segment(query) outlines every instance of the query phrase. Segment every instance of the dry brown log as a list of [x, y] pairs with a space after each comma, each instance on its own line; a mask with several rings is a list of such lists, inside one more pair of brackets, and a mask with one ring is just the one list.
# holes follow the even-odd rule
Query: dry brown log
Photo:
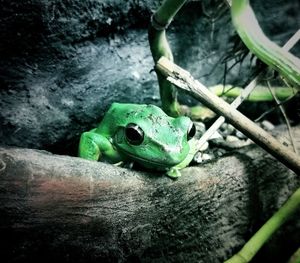
[[[74, 262], [221, 262], [235, 253], [247, 240], [283, 203], [300, 184], [299, 177], [262, 150], [253, 145], [240, 152], [200, 166], [189, 167], [183, 170], [182, 177], [175, 181], [159, 174], [134, 171], [99, 162], [93, 162], [73, 157], [54, 155], [41, 151], [27, 149], [0, 147], [0, 226], [1, 262], [55, 262], [59, 261]], [[300, 242], [299, 211], [270, 241], [259, 254], [254, 262], [284, 262], [296, 249]]]

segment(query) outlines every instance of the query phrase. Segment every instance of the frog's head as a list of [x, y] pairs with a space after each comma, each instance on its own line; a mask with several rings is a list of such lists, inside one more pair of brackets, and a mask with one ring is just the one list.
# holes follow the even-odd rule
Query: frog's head
[[115, 145], [121, 153], [146, 167], [162, 170], [172, 167], [182, 162], [187, 156], [190, 150], [189, 142], [195, 134], [196, 130], [195, 126], [191, 120], [187, 117], [183, 117], [173, 118], [168, 116], [159, 108], [153, 105], [143, 105], [145, 106], [133, 111], [126, 115], [126, 120], [122, 126], [117, 131], [113, 139]]

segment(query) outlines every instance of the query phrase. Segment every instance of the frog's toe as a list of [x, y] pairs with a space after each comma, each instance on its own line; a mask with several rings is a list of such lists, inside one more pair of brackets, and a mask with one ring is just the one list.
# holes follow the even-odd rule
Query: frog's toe
[[171, 169], [166, 173], [167, 175], [168, 176], [173, 179], [176, 179], [181, 176], [181, 174], [179, 170], [177, 169]]
[[121, 167], [125, 164], [124, 163], [123, 161], [119, 161], [119, 162], [112, 164], [119, 167]]

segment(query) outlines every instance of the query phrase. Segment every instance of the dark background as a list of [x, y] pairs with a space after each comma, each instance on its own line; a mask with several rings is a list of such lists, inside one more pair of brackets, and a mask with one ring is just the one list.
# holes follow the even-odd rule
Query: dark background
[[[0, 122], [0, 140], [1, 144], [42, 149], [57, 153], [75, 155], [79, 137], [82, 132], [96, 126], [106, 110], [112, 102], [124, 102], [160, 104], [156, 74], [152, 71], [153, 63], [148, 44], [147, 35], [148, 22], [152, 13], [159, 5], [161, 1], [124, 1], [72, 0], [66, 1], [30, 0], [18, 1], [0, 0], [0, 8]], [[229, 11], [220, 12], [219, 8], [221, 1], [189, 1], [179, 13], [169, 28], [168, 35], [176, 62], [188, 70], [205, 85], [216, 85], [223, 81], [225, 65], [224, 60], [236, 42], [236, 38], [231, 24]], [[251, 3], [266, 34], [279, 45], [283, 45], [300, 26], [300, 19], [299, 15], [300, 5], [298, 0], [273, 0], [260, 1], [256, 0]], [[226, 83], [242, 86], [251, 78], [250, 55], [226, 74]], [[300, 54], [299, 44], [292, 51], [295, 55]], [[228, 59], [227, 67], [235, 63], [236, 59]], [[195, 104], [190, 98], [185, 98], [184, 103]]]

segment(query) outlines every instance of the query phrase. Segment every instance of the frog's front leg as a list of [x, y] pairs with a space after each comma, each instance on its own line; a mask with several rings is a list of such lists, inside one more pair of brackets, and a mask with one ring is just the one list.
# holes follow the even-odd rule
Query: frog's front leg
[[197, 150], [196, 144], [194, 140], [192, 140], [189, 142], [190, 150], [188, 154], [184, 160], [180, 163], [170, 168], [170, 170], [165, 174], [168, 176], [173, 179], [176, 179], [181, 176], [181, 174], [180, 170], [188, 166], [193, 159], [195, 154], [196, 154]]
[[110, 141], [104, 136], [96, 132], [95, 133], [96, 129], [90, 130], [92, 131], [82, 133], [80, 140], [79, 147], [79, 156], [86, 159], [91, 160], [95, 160], [97, 161], [103, 157], [103, 156], [111, 162], [115, 163], [121, 161], [121, 158], [117, 151], [114, 148]]

